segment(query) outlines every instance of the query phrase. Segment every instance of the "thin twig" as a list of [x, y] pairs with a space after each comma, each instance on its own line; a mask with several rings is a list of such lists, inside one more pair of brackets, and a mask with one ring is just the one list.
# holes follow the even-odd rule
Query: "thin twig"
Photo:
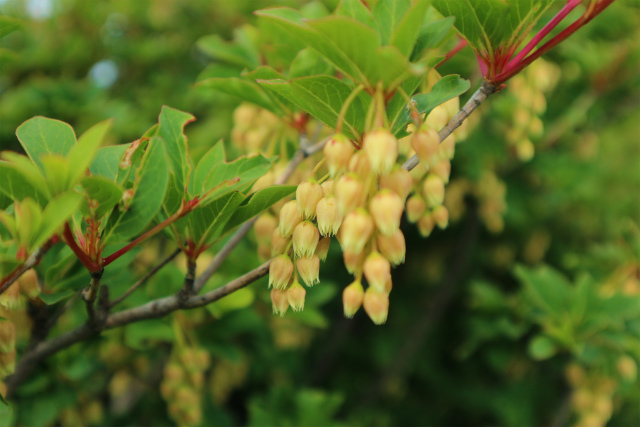
[[36, 249], [27, 260], [21, 267], [17, 269], [4, 280], [7, 280], [1, 283], [0, 290], [0, 295], [4, 292], [18, 279], [27, 271], [37, 265], [41, 259], [46, 253], [52, 245], [50, 242], [41, 247]]
[[[485, 81], [484, 80], [478, 89], [462, 108], [439, 133], [439, 137], [441, 143], [449, 136], [468, 118], [470, 114], [484, 102], [489, 96], [497, 91], [499, 87]], [[416, 167], [420, 162], [416, 154], [403, 164], [403, 167], [409, 171]]]
[[99, 271], [91, 273], [91, 280], [89, 288], [85, 290], [82, 294], [83, 300], [85, 301], [87, 312], [89, 319], [89, 323], [94, 326], [98, 325], [97, 324], [97, 318], [94, 303], [100, 289], [100, 282], [104, 269], [99, 270]]
[[126, 291], [120, 296], [111, 302], [110, 307], [112, 308], [123, 301], [136, 290], [150, 279], [161, 269], [167, 264], [171, 261], [182, 251], [179, 247], [172, 253], [157, 265], [143, 277], [134, 284]]
[[181, 301], [185, 301], [191, 296], [195, 293], [194, 285], [196, 272], [196, 260], [189, 257], [187, 260], [187, 272], [186, 272], [183, 286], [177, 296]]

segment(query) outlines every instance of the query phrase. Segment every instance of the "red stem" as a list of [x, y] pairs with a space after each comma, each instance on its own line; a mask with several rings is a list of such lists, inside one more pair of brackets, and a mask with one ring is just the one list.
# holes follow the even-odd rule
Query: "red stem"
[[99, 270], [100, 268], [95, 262], [91, 260], [89, 256], [79, 247], [75, 240], [75, 239], [72, 231], [67, 221], [65, 224], [64, 230], [62, 236], [63, 241], [69, 246], [76, 256], [81, 262], [90, 272], [94, 272]]
[[445, 63], [451, 58], [454, 56], [468, 44], [467, 40], [463, 39], [460, 39], [456, 46], [449, 51], [449, 52], [445, 54], [445, 58], [437, 64], [434, 68], [438, 68], [439, 67]]
[[583, 26], [592, 20], [615, 0], [601, 0], [595, 4], [593, 8], [588, 10], [576, 21], [549, 41], [539, 48], [533, 53], [510, 69], [496, 76], [492, 83], [497, 84], [505, 82], [541, 56], [566, 39]]
[[514, 67], [528, 55], [557, 25], [576, 7], [583, 1], [581, 0], [570, 0], [532, 39], [507, 65], [504, 72], [508, 72], [510, 68]]

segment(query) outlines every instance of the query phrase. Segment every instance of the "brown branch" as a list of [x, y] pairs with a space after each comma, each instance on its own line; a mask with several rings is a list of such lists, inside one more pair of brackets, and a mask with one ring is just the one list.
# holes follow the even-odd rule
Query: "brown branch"
[[27, 271], [37, 265], [44, 255], [45, 255], [52, 245], [51, 240], [41, 247], [36, 249], [22, 266], [13, 271], [10, 275], [3, 279], [0, 283], [0, 295], [4, 292], [17, 280]]
[[82, 294], [83, 300], [85, 301], [89, 322], [92, 326], [97, 326], [98, 317], [97, 319], [94, 303], [100, 289], [100, 282], [104, 269], [91, 273], [91, 280], [89, 288], [85, 289]]
[[[439, 133], [439, 137], [441, 143], [449, 136], [469, 117], [471, 113], [483, 103], [489, 96], [497, 91], [499, 87], [490, 83], [483, 81], [480, 87], [460, 110]], [[420, 162], [416, 154], [403, 164], [403, 167], [409, 171], [416, 167]]]
[[143, 320], [162, 317], [179, 309], [190, 309], [205, 306], [237, 290], [242, 288], [267, 275], [271, 261], [267, 261], [260, 266], [221, 287], [201, 295], [193, 295], [183, 300], [177, 295], [154, 300], [140, 306], [106, 316], [103, 322], [99, 322], [95, 327], [87, 323], [80, 326], [55, 338], [40, 343], [21, 357], [12, 375], [7, 378], [6, 382], [8, 398], [14, 393], [18, 385], [26, 379], [42, 360], [76, 343], [87, 339], [103, 330], [115, 328], [131, 323]]
[[143, 277], [140, 279], [121, 295], [110, 303], [110, 307], [112, 308], [123, 301], [136, 290], [150, 279], [161, 269], [167, 264], [171, 261], [182, 251], [178, 248], [166, 258], [157, 265]]

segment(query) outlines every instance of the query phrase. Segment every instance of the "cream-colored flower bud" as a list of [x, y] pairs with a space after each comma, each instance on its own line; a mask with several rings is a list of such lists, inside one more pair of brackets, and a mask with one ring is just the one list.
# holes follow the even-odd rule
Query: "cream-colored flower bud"
[[412, 146], [420, 160], [431, 167], [439, 160], [440, 140], [438, 133], [435, 129], [428, 127], [423, 127], [418, 132], [414, 133], [411, 142]]
[[442, 180], [444, 184], [447, 184], [449, 181], [451, 169], [451, 165], [450, 161], [446, 158], [442, 157], [431, 169], [431, 173], [437, 176]]
[[272, 258], [271, 251], [271, 245], [268, 243], [259, 243], [257, 248], [258, 256], [261, 262], [267, 261], [268, 260]]
[[296, 227], [303, 219], [298, 210], [297, 203], [296, 201], [290, 201], [285, 204], [282, 208], [280, 212], [280, 217], [279, 228], [282, 235], [286, 237], [290, 237]]
[[296, 260], [296, 266], [300, 277], [307, 286], [312, 286], [315, 284], [319, 283], [319, 278], [320, 260], [319, 255], [315, 254], [310, 257], [301, 257]]
[[254, 223], [254, 227], [256, 238], [259, 244], [263, 244], [264, 243], [269, 244], [272, 237], [274, 231], [278, 226], [278, 222], [277, 218], [273, 215], [267, 212], [265, 212], [257, 218], [256, 222]]
[[283, 236], [278, 228], [275, 228], [272, 234], [271, 243], [271, 258], [285, 253], [285, 251], [291, 241], [291, 237], [287, 237]]
[[37, 275], [33, 269], [28, 269], [18, 280], [19, 286], [22, 293], [30, 298], [36, 298], [40, 293], [40, 288]]
[[362, 251], [372, 235], [375, 227], [373, 219], [369, 213], [364, 209], [360, 208], [349, 213], [345, 218], [341, 227], [341, 241], [342, 249], [354, 253], [358, 253]]
[[299, 257], [309, 257], [313, 255], [319, 241], [319, 231], [311, 221], [305, 220], [296, 226], [294, 231], [292, 240], [294, 253]]
[[339, 210], [343, 215], [353, 210], [362, 204], [364, 193], [364, 185], [358, 176], [353, 173], [348, 173], [340, 177], [337, 182], [335, 188], [335, 196], [338, 202]]
[[301, 285], [296, 279], [286, 292], [288, 301], [291, 308], [296, 312], [302, 311], [304, 309], [304, 305], [306, 293], [306, 291], [302, 285]]
[[423, 183], [422, 189], [422, 193], [426, 202], [429, 207], [434, 207], [442, 204], [444, 200], [445, 190], [444, 183], [437, 175], [429, 174]]
[[273, 288], [270, 295], [272, 303], [273, 314], [283, 317], [290, 305], [288, 299], [287, 291]]
[[309, 179], [299, 185], [296, 191], [296, 200], [299, 212], [301, 216], [307, 219], [313, 219], [316, 215], [316, 206], [323, 196], [323, 192], [321, 186], [315, 180]]
[[317, 245], [315, 254], [318, 256], [321, 261], [325, 261], [327, 257], [331, 242], [331, 238], [327, 236], [320, 239], [318, 245]]
[[274, 258], [270, 265], [269, 274], [269, 287], [272, 287], [276, 289], [285, 289], [289, 283], [293, 272], [293, 263], [288, 255], [283, 254]]
[[369, 254], [366, 258], [363, 267], [364, 275], [368, 282], [369, 286], [379, 291], [384, 291], [386, 283], [391, 274], [391, 267], [390, 263], [383, 255], [376, 251]]
[[365, 136], [363, 144], [363, 149], [367, 156], [371, 164], [372, 169], [377, 175], [389, 173], [396, 162], [398, 155], [398, 142], [391, 132], [386, 129], [381, 128], [369, 133]]
[[233, 113], [233, 118], [235, 126], [240, 129], [248, 129], [251, 125], [254, 120], [258, 117], [259, 109], [258, 107], [252, 104], [247, 103], [243, 103], [235, 109]]
[[449, 120], [449, 113], [446, 108], [442, 104], [433, 109], [426, 117], [425, 124], [435, 129], [441, 129], [446, 126]]
[[440, 145], [439, 154], [441, 159], [444, 158], [449, 160], [453, 159], [455, 155], [456, 139], [456, 134], [454, 133], [445, 139]]
[[371, 164], [366, 154], [361, 150], [352, 156], [349, 162], [348, 171], [352, 172], [361, 177], [366, 177], [370, 175], [372, 171]]
[[426, 212], [419, 220], [417, 223], [419, 231], [422, 237], [428, 237], [433, 230], [435, 226], [435, 222], [430, 212]]
[[20, 304], [20, 287], [18, 283], [14, 283], [7, 288], [0, 296], [0, 305], [11, 309], [18, 307]]
[[407, 200], [406, 207], [407, 219], [412, 223], [417, 222], [424, 214], [427, 208], [425, 200], [418, 194], [414, 194]]
[[412, 185], [412, 178], [410, 172], [398, 165], [397, 164], [388, 175], [384, 175], [380, 177], [380, 184], [381, 188], [386, 188], [397, 194], [402, 200], [404, 202], [411, 191]]
[[257, 180], [252, 187], [251, 192], [254, 193], [259, 191], [270, 186], [274, 185], [275, 179], [275, 175], [273, 171], [269, 171]]
[[410, 171], [410, 173], [412, 177], [414, 183], [419, 183], [424, 177], [428, 172], [429, 168], [429, 167], [426, 163], [422, 162]]
[[446, 207], [442, 205], [440, 205], [433, 210], [432, 215], [434, 221], [440, 229], [444, 229], [448, 226], [449, 218], [449, 213]]
[[386, 292], [376, 290], [370, 286], [364, 294], [363, 305], [367, 314], [376, 325], [380, 325], [385, 323], [388, 316], [389, 302], [389, 298]]
[[378, 229], [382, 234], [389, 235], [393, 234], [399, 228], [404, 206], [402, 199], [395, 193], [387, 189], [382, 189], [370, 200], [370, 212]]
[[345, 288], [342, 295], [343, 303], [344, 315], [348, 318], [352, 318], [362, 305], [364, 297], [364, 290], [362, 285], [360, 281], [356, 280]]
[[355, 150], [355, 148], [349, 139], [344, 134], [335, 134], [325, 145], [323, 149], [330, 175], [333, 177], [346, 170], [350, 158]]
[[317, 205], [316, 210], [318, 227], [319, 231], [322, 236], [328, 236], [335, 235], [339, 229], [342, 221], [342, 216], [338, 207], [338, 200], [333, 196], [321, 198]]
[[0, 353], [8, 353], [14, 351], [15, 347], [16, 333], [15, 325], [10, 321], [4, 320], [0, 320]]
[[333, 195], [334, 180], [327, 180], [321, 184], [321, 187], [323, 192], [323, 196], [326, 197]]
[[535, 147], [531, 141], [526, 139], [519, 141], [516, 145], [516, 154], [519, 160], [523, 162], [527, 162], [531, 160], [535, 153]]
[[365, 259], [366, 253], [363, 251], [355, 253], [356, 252], [351, 252], [347, 250], [343, 250], [343, 262], [347, 271], [351, 274], [355, 274], [361, 270]]
[[404, 262], [406, 253], [406, 243], [405, 238], [401, 230], [398, 229], [392, 234], [388, 236], [381, 234], [378, 235], [376, 239], [378, 250], [394, 265], [398, 265]]

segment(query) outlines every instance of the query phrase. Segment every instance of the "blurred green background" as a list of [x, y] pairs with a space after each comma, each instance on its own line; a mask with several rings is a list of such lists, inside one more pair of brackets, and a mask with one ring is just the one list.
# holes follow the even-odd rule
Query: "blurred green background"
[[[640, 9], [634, 0], [620, 0], [491, 99], [471, 121], [467, 139], [458, 146], [446, 198], [453, 225], [422, 240], [413, 224], [402, 224], [408, 245], [406, 263], [395, 270], [389, 321], [376, 328], [361, 311], [353, 320], [343, 319], [340, 292], [350, 281], [335, 243], [321, 272], [321, 284], [309, 292], [305, 312], [273, 318], [265, 279], [205, 309], [130, 325], [64, 351], [49, 359], [16, 394], [12, 424], [26, 426], [121, 425], [151, 426], [176, 425], [160, 391], [163, 368], [179, 348], [203, 348], [211, 357], [198, 394], [203, 410], [202, 425], [303, 426], [461, 426], [640, 425], [640, 387], [637, 376], [640, 343]], [[194, 113], [198, 120], [186, 129], [192, 151], [200, 152], [221, 138], [229, 140], [237, 98], [193, 87], [197, 77], [212, 60], [195, 45], [199, 38], [214, 33], [231, 40], [234, 28], [256, 21], [252, 11], [272, 5], [334, 9], [336, 1], [317, 2], [260, 0], [138, 0], [134, 1], [0, 0], [0, 13], [22, 20], [22, 28], [0, 39], [0, 150], [20, 150], [14, 129], [30, 117], [41, 115], [66, 121], [80, 133], [101, 120], [114, 117], [110, 143], [132, 142], [155, 122], [163, 104]], [[118, 294], [153, 265], [168, 249], [159, 238], [120, 263], [104, 281]], [[177, 263], [166, 267], [146, 288], [126, 302], [130, 307], [179, 289], [184, 267]], [[208, 286], [215, 287], [259, 264], [255, 243], [249, 238], [237, 248], [221, 272]], [[459, 74], [479, 85], [476, 61], [467, 48], [438, 70], [443, 74]], [[78, 306], [64, 316], [52, 335], [80, 323], [85, 313]], [[83, 283], [82, 270], [77, 266], [65, 276]], [[28, 306], [13, 316], [28, 326]], [[25, 326], [21, 339], [26, 342], [29, 330]]]

